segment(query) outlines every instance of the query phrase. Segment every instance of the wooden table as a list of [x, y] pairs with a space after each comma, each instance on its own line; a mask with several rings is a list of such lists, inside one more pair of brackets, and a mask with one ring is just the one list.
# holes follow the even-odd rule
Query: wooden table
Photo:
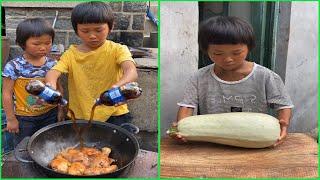
[[274, 148], [252, 149], [240, 148], [210, 143], [198, 142], [178, 143], [170, 138], [163, 138], [161, 142], [161, 151], [160, 162], [161, 166], [160, 177], [245, 177], [258, 178], [266, 177], [270, 178], [281, 177], [318, 177], [318, 155], [317, 142], [312, 138], [304, 134], [298, 133], [293, 133], [288, 135], [284, 143]]
[[[158, 153], [150, 151], [140, 150], [136, 159], [133, 166], [125, 170], [125, 172], [120, 175], [121, 178], [125, 177], [146, 178], [155, 178], [158, 176], [157, 169], [157, 155]], [[2, 162], [2, 178], [20, 178], [22, 177], [27, 178], [31, 178], [48, 177], [40, 171], [39, 172], [33, 164], [34, 163], [23, 163], [18, 161], [14, 158], [13, 153], [12, 153], [4, 157], [2, 157], [6, 160]]]

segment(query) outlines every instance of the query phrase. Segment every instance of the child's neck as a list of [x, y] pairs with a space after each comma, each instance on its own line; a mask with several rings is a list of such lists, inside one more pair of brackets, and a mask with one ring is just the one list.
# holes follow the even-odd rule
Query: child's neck
[[96, 50], [97, 49], [102, 46], [105, 42], [104, 40], [103, 43], [102, 42], [99, 46], [93, 47], [86, 45], [88, 44], [82, 43], [81, 44], [77, 46], [77, 48], [80, 52], [84, 52], [84, 53]]
[[45, 64], [45, 56], [41, 56], [41, 57], [34, 56], [30, 54], [26, 53], [24, 53], [23, 56], [26, 61], [34, 66], [43, 66], [41, 65]]
[[249, 75], [252, 72], [254, 64], [255, 63], [246, 61], [243, 64], [235, 69], [231, 70], [224, 70], [223, 68], [216, 66], [214, 66], [214, 70], [213, 70], [216, 75], [217, 76], [221, 79], [225, 81], [238, 81], [244, 78]]

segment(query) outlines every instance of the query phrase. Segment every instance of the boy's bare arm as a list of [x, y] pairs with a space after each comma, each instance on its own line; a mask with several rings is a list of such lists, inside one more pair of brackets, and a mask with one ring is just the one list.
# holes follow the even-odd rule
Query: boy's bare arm
[[57, 83], [58, 79], [61, 75], [61, 72], [60, 72], [56, 70], [49, 70], [46, 75], [45, 78], [45, 80], [46, 84], [50, 84], [50, 86], [51, 86], [55, 89], [57, 89]]
[[123, 75], [121, 79], [116, 83], [112, 86], [114, 87], [117, 87], [125, 84], [131, 82], [136, 81], [138, 77], [138, 74], [135, 65], [132, 61], [125, 61], [121, 63], [121, 67], [123, 71]]
[[8, 78], [3, 78], [3, 90], [2, 94], [3, 102], [3, 107], [6, 113], [6, 118], [9, 119], [15, 116], [13, 108], [13, 99], [12, 101], [13, 91], [14, 81]]
[[194, 108], [184, 107], [180, 106], [180, 107], [177, 114], [177, 122], [184, 118], [188, 117], [193, 115]]
[[287, 134], [287, 129], [289, 125], [292, 112], [291, 108], [288, 108], [284, 109], [280, 109], [278, 112], [278, 117], [280, 125], [281, 130], [280, 135], [280, 139], [279, 137], [278, 141], [273, 145], [276, 146], [282, 143], [287, 135], [288, 133]]
[[8, 78], [3, 78], [3, 89], [2, 93], [3, 103], [3, 107], [6, 114], [7, 123], [7, 127], [6, 129], [10, 132], [14, 133], [18, 133], [19, 131], [19, 125], [14, 112], [14, 108], [13, 99], [12, 100], [13, 93], [14, 81]]
[[64, 95], [64, 90], [61, 82], [61, 78], [58, 78], [57, 80], [57, 84], [56, 82], [57, 86], [56, 89], [60, 92], [63, 97]]
[[[177, 114], [177, 121], [173, 123], [171, 128], [170, 129], [177, 129], [178, 124], [177, 122], [184, 118], [188, 117], [193, 115], [194, 108], [184, 107], [180, 106], [180, 107]], [[178, 133], [170, 133], [170, 130], [169, 131], [169, 136], [181, 142], [186, 142], [186, 139]]]
[[[65, 119], [67, 111], [67, 107], [58, 105], [58, 113], [57, 118], [58, 122], [66, 120]], [[58, 78], [57, 83], [57, 89], [61, 94], [63, 98], [64, 96], [64, 90], [61, 82], [61, 78]]]
[[292, 111], [291, 108], [288, 108], [284, 109], [280, 109], [278, 112], [278, 118], [280, 122], [281, 126], [287, 126], [285, 127], [289, 126], [291, 115]]

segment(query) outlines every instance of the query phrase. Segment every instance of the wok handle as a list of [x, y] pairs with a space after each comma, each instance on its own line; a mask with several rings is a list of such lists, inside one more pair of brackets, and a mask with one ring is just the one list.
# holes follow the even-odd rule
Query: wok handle
[[138, 134], [140, 130], [139, 129], [138, 127], [130, 123], [124, 123], [119, 126], [125, 129], [134, 134]]
[[14, 152], [14, 156], [19, 162], [28, 163], [32, 163], [35, 161], [25, 159], [22, 157], [21, 157], [20, 153], [23, 152], [27, 151], [27, 145], [29, 141], [30, 137], [25, 137], [17, 146], [16, 148], [15, 146]]

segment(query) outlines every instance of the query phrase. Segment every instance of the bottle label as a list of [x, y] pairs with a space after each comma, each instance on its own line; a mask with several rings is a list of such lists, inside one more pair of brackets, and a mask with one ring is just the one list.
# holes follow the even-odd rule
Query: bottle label
[[46, 101], [48, 101], [52, 100], [52, 98], [55, 93], [56, 92], [52, 89], [48, 87], [45, 87], [45, 88], [38, 96], [42, 99]]
[[114, 104], [125, 101], [125, 98], [120, 91], [120, 88], [116, 88], [112, 89], [108, 91], [108, 95], [113, 103]]

